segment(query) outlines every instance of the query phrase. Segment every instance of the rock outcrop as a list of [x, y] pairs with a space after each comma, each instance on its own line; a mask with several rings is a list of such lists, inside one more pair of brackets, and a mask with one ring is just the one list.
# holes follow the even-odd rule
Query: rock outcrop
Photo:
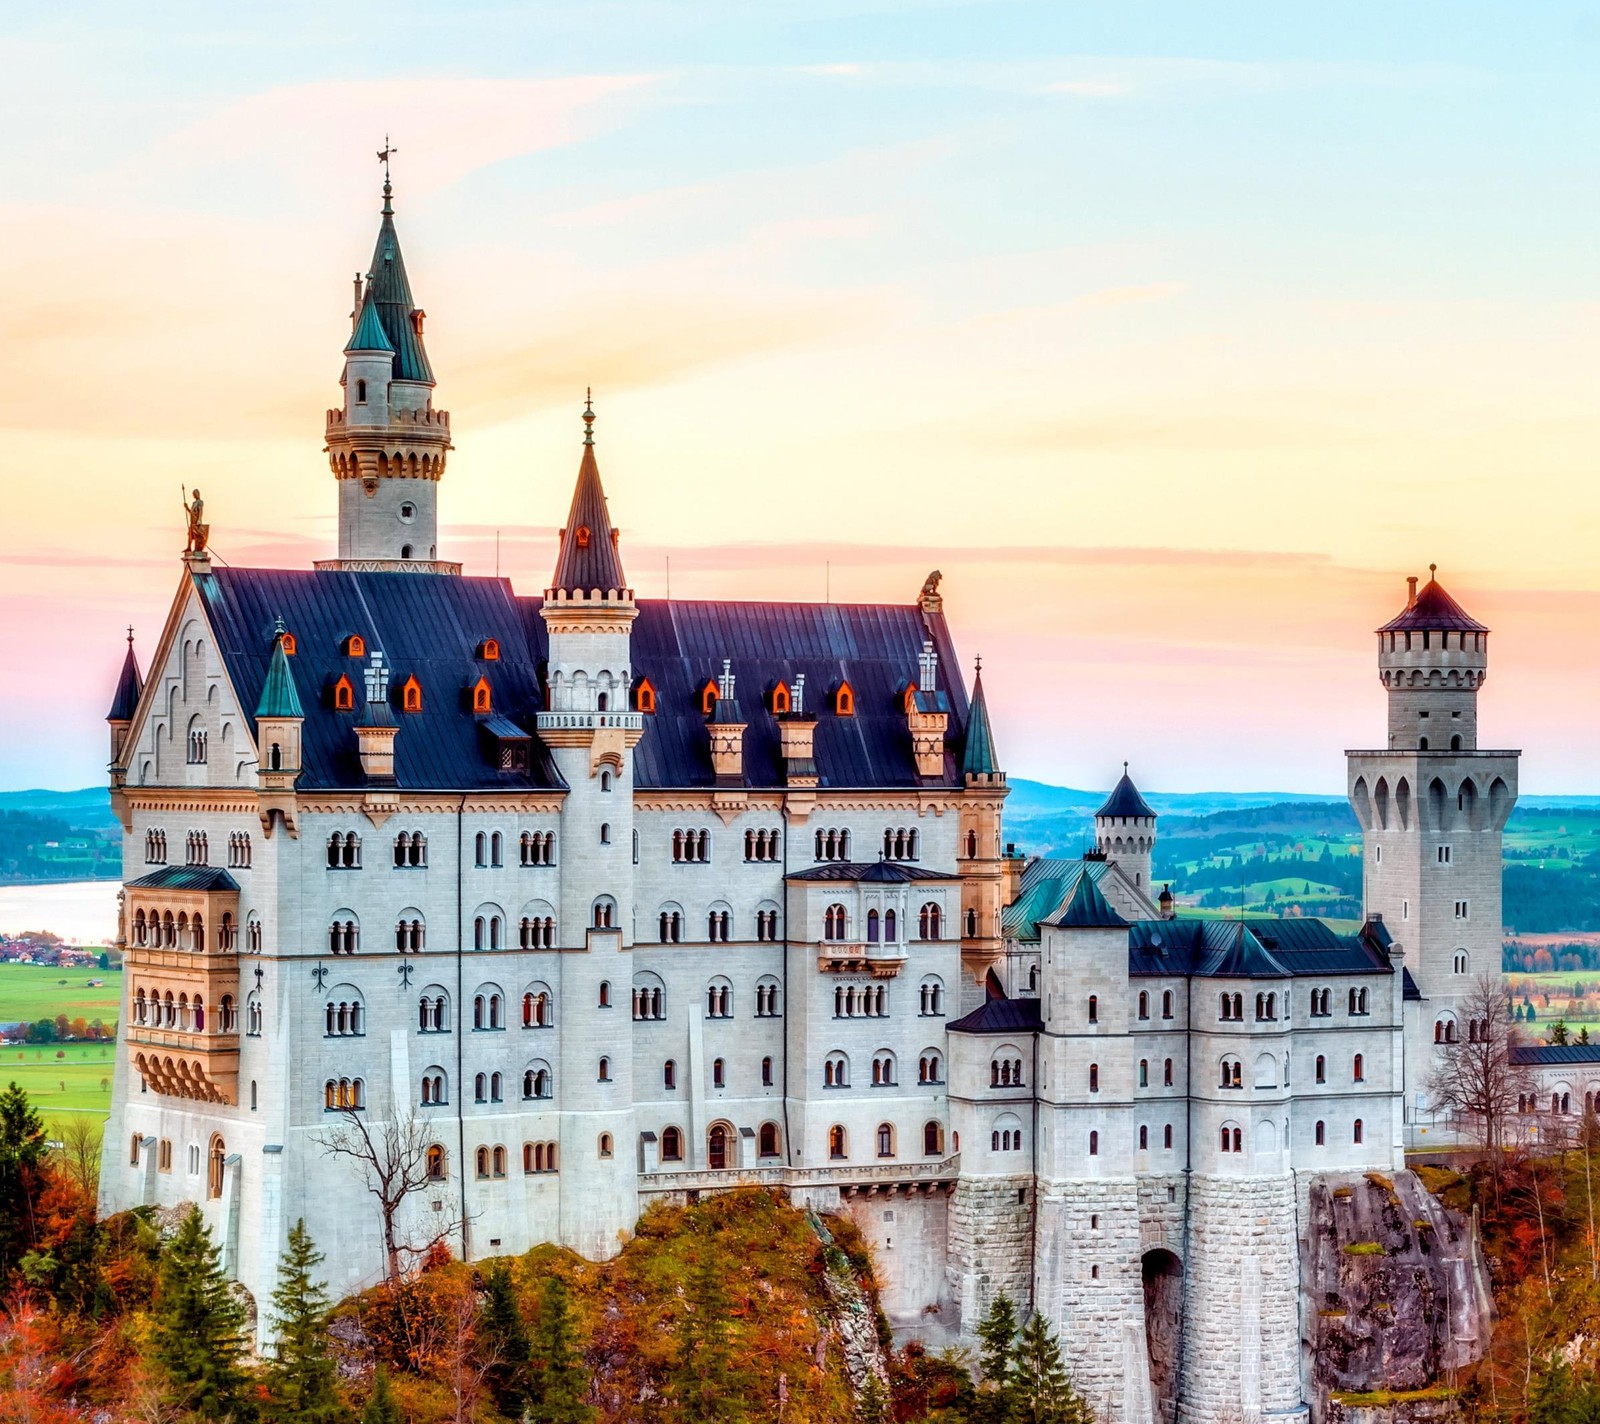
[[1450, 1371], [1474, 1362], [1487, 1346], [1492, 1326], [1492, 1304], [1484, 1261], [1473, 1223], [1446, 1209], [1410, 1171], [1388, 1177], [1375, 1173], [1349, 1178], [1322, 1178], [1311, 1185], [1301, 1258], [1306, 1372], [1314, 1418], [1320, 1421], [1359, 1417], [1359, 1406], [1339, 1404], [1338, 1395], [1385, 1395], [1383, 1417], [1419, 1421], [1433, 1417], [1440, 1400], [1426, 1397], [1446, 1382]]

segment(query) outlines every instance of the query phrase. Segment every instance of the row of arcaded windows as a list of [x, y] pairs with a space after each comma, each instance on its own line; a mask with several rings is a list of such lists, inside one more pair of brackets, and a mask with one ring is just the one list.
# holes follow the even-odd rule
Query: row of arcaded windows
[[[885, 911], [881, 918], [877, 909], [868, 910], [866, 921], [866, 943], [895, 942], [898, 937], [897, 917], [893, 910]], [[849, 916], [845, 905], [836, 902], [826, 908], [824, 914], [824, 939], [831, 942], [844, 941], [851, 939]], [[927, 941], [937, 941], [943, 937], [943, 910], [937, 902], [926, 902], [919, 912], [918, 938]]]
[[[847, 1088], [851, 1086], [851, 1068], [849, 1056], [844, 1052], [836, 1050], [825, 1055], [823, 1070], [823, 1087], [828, 1088]], [[890, 1049], [880, 1049], [873, 1054], [871, 1060], [871, 1086], [894, 1086], [899, 1084], [896, 1055]], [[935, 1084], [943, 1082], [941, 1052], [931, 1047], [922, 1051], [918, 1061], [918, 1084]]]
[[137, 1025], [200, 1033], [208, 1031], [225, 1034], [236, 1032], [238, 1028], [235, 998], [230, 994], [221, 995], [216, 1013], [209, 1021], [202, 993], [195, 993], [152, 990], [148, 994], [142, 986], [136, 990], [132, 1002], [133, 1019]]

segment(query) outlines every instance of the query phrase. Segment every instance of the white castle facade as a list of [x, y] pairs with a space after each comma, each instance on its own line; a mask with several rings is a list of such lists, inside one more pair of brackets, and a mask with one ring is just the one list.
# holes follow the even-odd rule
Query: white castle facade
[[1157, 818], [1125, 776], [1097, 818], [1097, 851], [1077, 861], [1023, 861], [1001, 835], [1005, 790], [979, 679], [965, 687], [935, 576], [903, 607], [644, 600], [628, 585], [587, 422], [578, 479], [549, 585], [534, 598], [438, 559], [436, 496], [451, 444], [399, 250], [387, 188], [377, 251], [353, 316], [341, 405], [327, 414], [326, 446], [339, 491], [339, 558], [302, 572], [215, 567], [198, 528], [146, 678], [130, 650], [110, 719], [114, 801], [124, 829], [124, 1005], [102, 1187], [104, 1209], [199, 1200], [233, 1274], [264, 1302], [291, 1223], [306, 1219], [337, 1293], [372, 1283], [386, 1266], [380, 1214], [355, 1162], [327, 1151], [330, 1134], [354, 1125], [416, 1145], [425, 1169], [395, 1221], [402, 1250], [439, 1238], [472, 1260], [555, 1240], [593, 1258], [615, 1252], [650, 1199], [758, 1183], [857, 1217], [878, 1249], [890, 1318], [904, 1331], [968, 1332], [999, 1289], [1052, 1319], [1080, 1386], [1107, 1420], [1304, 1417], [1297, 1223], [1312, 1178], [1404, 1168], [1404, 1149], [1431, 1130], [1424, 1082], [1474, 972], [1499, 963], [1500, 833], [1516, 795], [1517, 754], [1477, 749], [1476, 699], [1488, 637], [1433, 581], [1378, 635], [1391, 715], [1386, 749], [1349, 753], [1350, 794], [1365, 835], [1367, 921], [1353, 934], [1307, 920], [1236, 922], [1178, 917], [1150, 883]]

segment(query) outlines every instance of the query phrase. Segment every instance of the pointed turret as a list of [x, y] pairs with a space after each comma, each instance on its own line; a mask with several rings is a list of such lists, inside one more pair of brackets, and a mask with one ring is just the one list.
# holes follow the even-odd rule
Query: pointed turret
[[594, 449], [592, 397], [587, 397], [583, 417], [585, 428], [582, 458], [567, 523], [561, 532], [557, 564], [551, 585], [551, 594], [577, 598], [602, 597], [615, 594], [631, 600], [618, 549], [618, 535], [611, 523]]
[[267, 675], [256, 711], [257, 718], [281, 719], [286, 718], [303, 719], [303, 710], [285, 649], [284, 628], [280, 618], [275, 631], [274, 646]]
[[449, 413], [433, 409], [434, 376], [423, 345], [424, 313], [413, 300], [395, 227], [391, 186], [386, 177], [380, 228], [370, 267], [364, 277], [357, 273], [350, 337], [344, 348], [343, 406], [328, 411], [325, 432], [330, 465], [339, 483], [339, 559], [319, 562], [318, 568], [454, 574], [461, 568], [437, 558], [437, 492], [451, 445]]
[[981, 676], [981, 659], [977, 665], [968, 717], [967, 733], [962, 764], [963, 778], [969, 782], [1004, 780], [997, 759]]
[[1108, 928], [1125, 927], [1127, 923], [1109, 903], [1086, 865], [1079, 879], [1074, 893], [1065, 910], [1051, 923], [1062, 928]]
[[256, 710], [258, 808], [265, 834], [271, 837], [278, 816], [291, 836], [297, 836], [298, 805], [295, 785], [302, 767], [302, 728], [304, 715], [290, 663], [283, 619], [276, 621], [271, 659]]
[[1116, 862], [1139, 889], [1148, 895], [1151, 881], [1151, 864], [1156, 833], [1157, 815], [1144, 799], [1128, 773], [1128, 765], [1125, 761], [1123, 775], [1095, 817], [1096, 847], [1107, 859]]
[[1477, 694], [1487, 675], [1488, 628], [1468, 614], [1437, 580], [1435, 565], [1429, 565], [1430, 579], [1419, 591], [1416, 577], [1409, 578], [1406, 608], [1379, 629], [1380, 677], [1389, 694], [1389, 749], [1460, 752], [1477, 748]]
[[119, 794], [125, 780], [123, 755], [131, 723], [136, 713], [143, 687], [143, 680], [133, 645], [133, 628], [129, 626], [127, 636], [127, 649], [119, 676], [113, 701], [106, 718], [110, 735], [110, 757], [112, 785], [114, 798]]

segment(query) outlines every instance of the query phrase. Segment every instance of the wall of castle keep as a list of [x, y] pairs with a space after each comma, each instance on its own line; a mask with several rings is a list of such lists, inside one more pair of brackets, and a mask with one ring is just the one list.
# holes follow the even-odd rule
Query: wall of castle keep
[[1061, 1342], [1063, 1356], [1076, 1388], [1101, 1419], [1148, 1424], [1148, 1364], [1144, 1327], [1139, 1190], [1133, 1177], [1091, 1181], [1047, 1181], [1040, 1191], [1035, 1279], [1035, 1307], [1044, 1313]]
[[1003, 1291], [1018, 1305], [1022, 1315], [1030, 1299], [1033, 1241], [1033, 1179], [1029, 1174], [1009, 1177], [962, 1178], [949, 1200], [947, 1277], [951, 1294], [959, 1307], [962, 1335], [970, 1339], [992, 1300]]
[[853, 1195], [842, 1204], [873, 1249], [882, 1309], [899, 1338], [919, 1338], [937, 1347], [953, 1341], [960, 1327], [946, 1259], [951, 1197], [943, 1190], [925, 1193], [915, 1190]]
[[1228, 1424], [1277, 1416], [1290, 1424], [1306, 1420], [1299, 1369], [1300, 1303], [1295, 1183], [1288, 1174], [1277, 1177], [1194, 1177], [1191, 1182], [1190, 1253], [1185, 1265], [1185, 1334], [1179, 1419], [1197, 1424]]

